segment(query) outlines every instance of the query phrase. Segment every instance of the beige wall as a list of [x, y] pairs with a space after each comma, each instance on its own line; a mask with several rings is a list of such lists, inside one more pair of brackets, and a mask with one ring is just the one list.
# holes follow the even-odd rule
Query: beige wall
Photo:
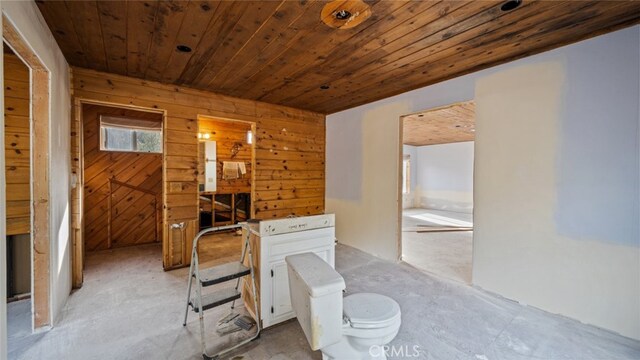
[[[605, 45], [599, 52], [619, 55], [606, 58], [611, 67], [607, 69], [596, 66], [592, 60], [584, 59], [585, 64], [576, 64], [573, 54], [543, 62], [520, 65], [479, 79], [476, 84], [477, 122], [476, 195], [473, 278], [475, 284], [511, 299], [516, 299], [552, 312], [563, 314], [640, 339], [640, 250], [638, 246], [638, 99], [638, 28], [624, 36], [618, 35], [619, 46]], [[572, 103], [572, 96], [590, 86], [589, 94]], [[581, 108], [600, 103], [591, 114], [581, 113]], [[618, 72], [626, 73], [632, 81], [621, 81]], [[586, 72], [608, 73], [600, 79]], [[579, 178], [580, 167], [590, 167]], [[625, 170], [636, 168], [635, 178]], [[574, 117], [576, 126], [566, 126]], [[625, 50], [628, 45], [637, 55]], [[586, 57], [595, 53], [582, 52]]]
[[457, 102], [475, 99], [478, 112], [475, 151], [473, 283], [487, 290], [527, 304], [640, 339], [640, 196], [639, 111], [640, 25], [627, 29], [328, 116], [327, 121], [327, 162], [326, 211], [336, 213], [338, 241], [387, 259], [397, 259], [398, 207], [399, 116]]

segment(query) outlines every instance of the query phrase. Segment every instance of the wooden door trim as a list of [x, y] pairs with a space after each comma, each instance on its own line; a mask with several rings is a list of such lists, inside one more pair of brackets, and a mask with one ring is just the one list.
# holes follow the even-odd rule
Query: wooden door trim
[[50, 160], [49, 156], [50, 102], [50, 73], [37, 55], [6, 15], [2, 13], [2, 36], [4, 41], [27, 66], [30, 70], [30, 133], [32, 148], [30, 163], [31, 172], [32, 212], [31, 236], [32, 268], [32, 326], [34, 330], [51, 326], [52, 322], [51, 286], [50, 206], [49, 175]]
[[[74, 288], [81, 288], [83, 281], [84, 255], [85, 255], [84, 242], [84, 221], [83, 217], [84, 207], [84, 151], [83, 118], [82, 108], [84, 104], [91, 105], [96, 105], [120, 108], [152, 113], [162, 114], [163, 130], [163, 149], [165, 140], [167, 111], [163, 109], [151, 108], [113, 102], [100, 101], [73, 96], [73, 107], [72, 138], [74, 137], [77, 143], [77, 147], [72, 147], [72, 152], [71, 157], [76, 163], [71, 169], [77, 177], [77, 185], [72, 191], [72, 197], [78, 200], [71, 202], [71, 213], [77, 215], [72, 217], [72, 282]], [[166, 180], [166, 170], [165, 163], [166, 151], [162, 152], [162, 184], [163, 182], [162, 198], [163, 204], [166, 203], [164, 187]], [[164, 227], [160, 227], [163, 229], [162, 239], [163, 245], [163, 255], [167, 251], [165, 246], [166, 240], [164, 232]], [[166, 223], [166, 210], [163, 205], [163, 223]]]

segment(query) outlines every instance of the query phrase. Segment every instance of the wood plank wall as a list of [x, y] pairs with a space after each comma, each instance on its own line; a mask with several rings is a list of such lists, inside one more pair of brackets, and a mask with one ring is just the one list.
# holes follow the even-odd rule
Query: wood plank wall
[[[105, 151], [100, 150], [100, 134], [99, 119], [100, 115], [111, 115], [152, 120], [162, 122], [162, 114], [153, 113], [89, 104], [83, 104], [84, 166], [84, 199], [85, 247], [87, 251], [101, 250], [110, 248], [135, 245], [160, 241], [160, 216], [162, 197], [162, 154]], [[154, 193], [155, 195], [136, 190], [126, 186], [110, 183], [110, 178], [134, 187]], [[109, 200], [110, 188], [112, 191], [111, 204]], [[113, 221], [109, 225], [109, 216]], [[111, 239], [107, 238], [111, 230]]]
[[[209, 141], [216, 141], [216, 158], [217, 162], [216, 173], [216, 194], [247, 193], [251, 193], [251, 181], [252, 145], [246, 143], [246, 134], [251, 128], [251, 124], [244, 122], [237, 122], [206, 118], [200, 118], [198, 122], [200, 134], [209, 134]], [[222, 172], [224, 161], [245, 162], [246, 173], [237, 179], [223, 179]], [[204, 184], [204, 145], [205, 139], [200, 140], [198, 167], [198, 180], [199, 184]], [[237, 151], [235, 155], [231, 154], [235, 145]]]
[[181, 233], [193, 234], [198, 220], [197, 155], [198, 151], [197, 124], [198, 115], [256, 122], [256, 200], [253, 205], [257, 218], [277, 218], [289, 215], [309, 215], [324, 213], [325, 164], [325, 116], [322, 114], [258, 102], [228, 97], [208, 92], [78, 68], [73, 68], [72, 87], [76, 98], [157, 109], [166, 111], [165, 126], [164, 170], [165, 174], [164, 196], [165, 219], [164, 264], [166, 269], [187, 265], [189, 261], [191, 236], [171, 236], [180, 232], [170, 229], [173, 224], [184, 223], [187, 228]]
[[4, 105], [5, 123], [4, 134], [5, 138], [6, 204], [7, 211], [6, 227], [7, 235], [28, 234], [31, 228], [31, 211], [30, 202], [31, 198], [30, 183], [30, 79], [29, 68], [14, 54], [4, 53], [4, 92], [5, 100]]

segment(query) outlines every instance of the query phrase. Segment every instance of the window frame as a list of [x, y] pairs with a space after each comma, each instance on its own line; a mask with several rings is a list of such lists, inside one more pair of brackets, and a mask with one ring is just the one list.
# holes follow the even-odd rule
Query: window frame
[[411, 192], [411, 180], [410, 182], [411, 174], [411, 163], [410, 156], [408, 155], [404, 155], [403, 158], [403, 182], [402, 193], [403, 195], [410, 194]]
[[[114, 118], [121, 118], [125, 119], [128, 117], [105, 115], [100, 115], [98, 127], [99, 129], [99, 147], [100, 151], [115, 152], [130, 153], [153, 154], [163, 154], [164, 148], [163, 128], [161, 125], [159, 129], [145, 129], [133, 126], [125, 126], [103, 125], [103, 116]], [[106, 147], [107, 129], [118, 129], [130, 131], [132, 144], [133, 149], [112, 149]], [[158, 132], [160, 136], [159, 137], [160, 147], [159, 151], [145, 151], [137, 149], [137, 136], [138, 131]]]

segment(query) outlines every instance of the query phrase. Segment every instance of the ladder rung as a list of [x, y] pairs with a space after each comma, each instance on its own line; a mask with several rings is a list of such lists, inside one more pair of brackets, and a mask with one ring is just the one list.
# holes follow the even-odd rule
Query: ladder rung
[[239, 262], [233, 262], [205, 269], [199, 271], [201, 286], [208, 286], [224, 282], [250, 274], [250, 269]]
[[[204, 295], [202, 294], [203, 310], [207, 310], [232, 301], [241, 298], [241, 293], [234, 288], [228, 288], [226, 289], [222, 289], [215, 292]], [[198, 302], [197, 298], [191, 298], [189, 305], [190, 304], [195, 312], [199, 312]]]

